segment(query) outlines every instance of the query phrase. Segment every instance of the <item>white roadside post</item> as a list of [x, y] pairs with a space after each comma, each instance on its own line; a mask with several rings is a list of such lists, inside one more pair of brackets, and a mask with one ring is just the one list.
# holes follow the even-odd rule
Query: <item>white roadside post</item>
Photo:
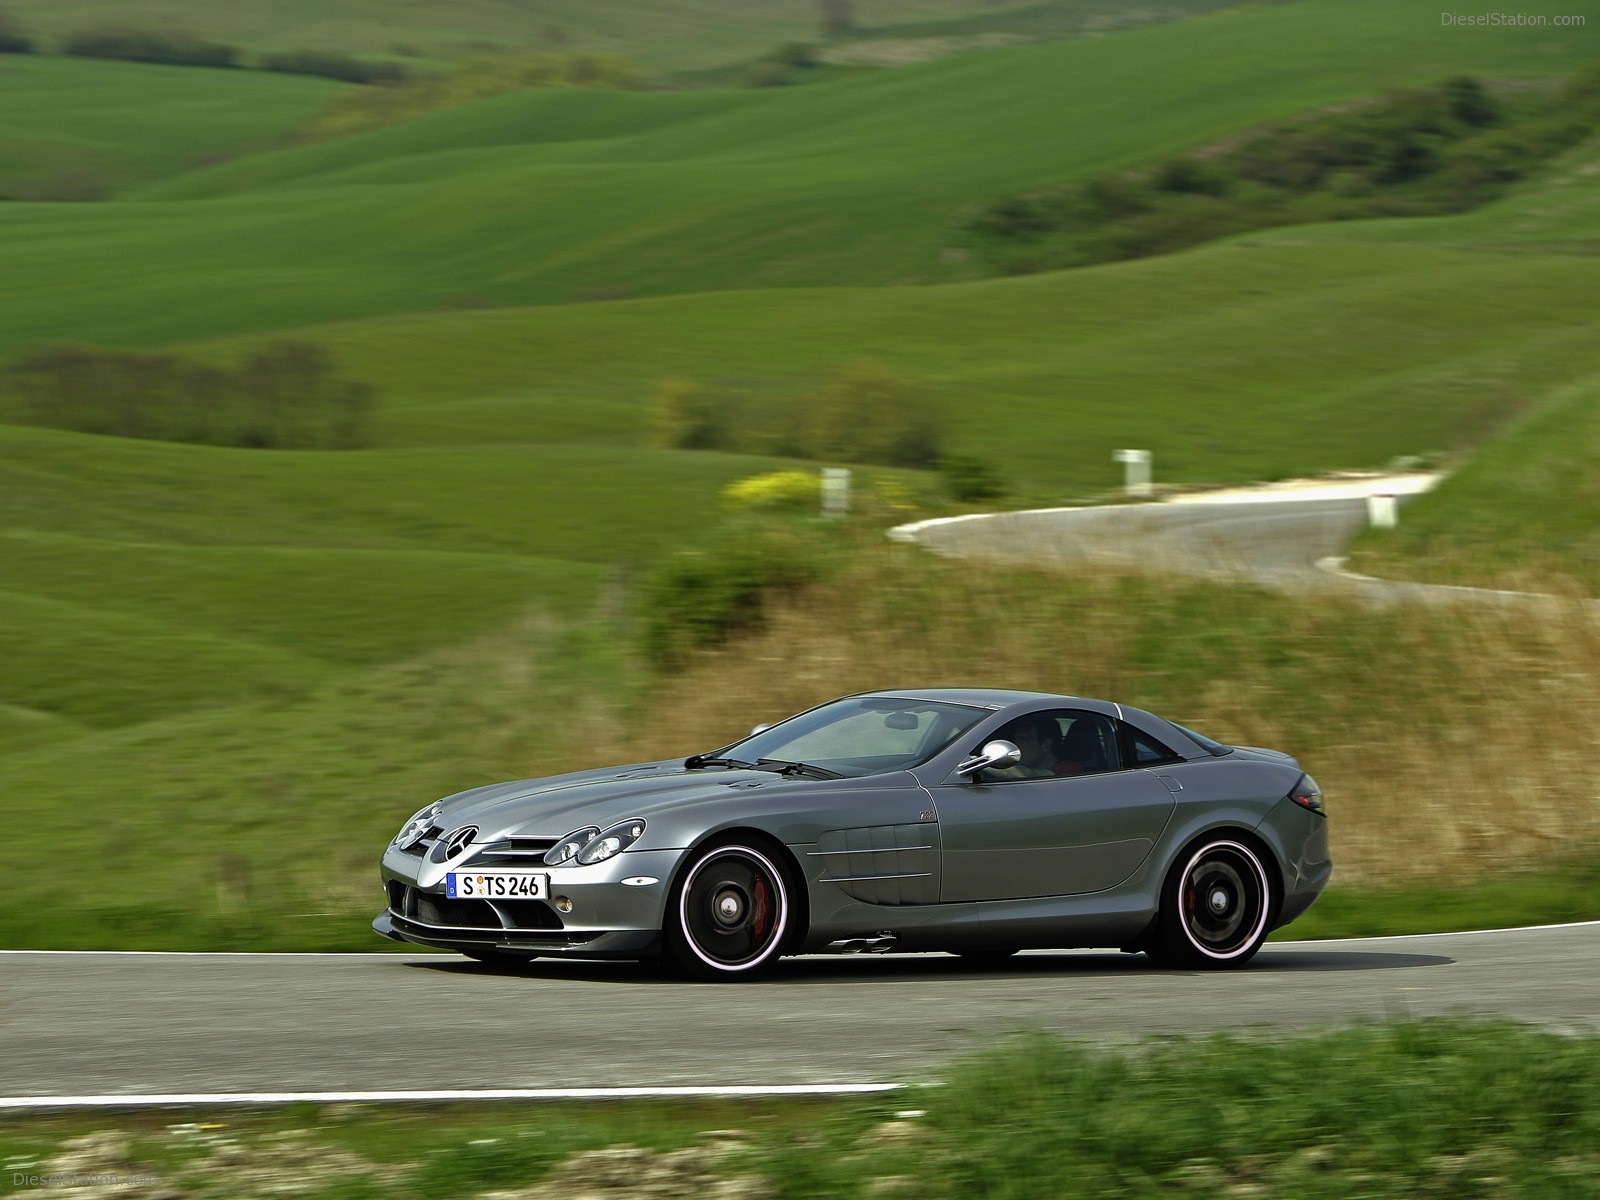
[[822, 468], [821, 472], [822, 516], [830, 518], [841, 518], [847, 516], [850, 510], [850, 493], [851, 473], [849, 469], [837, 468]]
[[1139, 449], [1121, 449], [1114, 452], [1114, 460], [1125, 465], [1125, 491], [1128, 496], [1148, 497], [1153, 493], [1152, 478], [1152, 455], [1149, 450]]
[[1367, 507], [1369, 523], [1372, 528], [1391, 529], [1396, 528], [1398, 521], [1398, 512], [1397, 497], [1392, 494], [1369, 494]]

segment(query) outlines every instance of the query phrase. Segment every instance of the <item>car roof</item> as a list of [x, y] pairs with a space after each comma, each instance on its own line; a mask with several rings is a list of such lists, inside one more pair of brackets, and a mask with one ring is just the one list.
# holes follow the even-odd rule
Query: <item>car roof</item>
[[883, 689], [855, 694], [862, 697], [917, 699], [969, 705], [991, 709], [998, 709], [1025, 702], [1045, 700], [1072, 705], [1110, 705], [1106, 701], [1034, 691], [990, 688], [912, 688]]

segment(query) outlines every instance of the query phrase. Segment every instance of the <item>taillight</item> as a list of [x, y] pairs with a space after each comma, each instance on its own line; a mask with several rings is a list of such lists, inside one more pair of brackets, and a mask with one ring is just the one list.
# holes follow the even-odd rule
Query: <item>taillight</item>
[[1310, 775], [1302, 775], [1290, 792], [1288, 798], [1303, 807], [1322, 816], [1327, 816], [1322, 791]]

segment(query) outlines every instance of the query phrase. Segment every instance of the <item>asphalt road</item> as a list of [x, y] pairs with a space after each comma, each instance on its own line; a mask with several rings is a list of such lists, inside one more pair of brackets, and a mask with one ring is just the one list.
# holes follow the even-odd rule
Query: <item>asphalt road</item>
[[1216, 503], [1146, 504], [1003, 513], [922, 524], [908, 538], [946, 555], [1032, 563], [1071, 560], [1134, 565], [1190, 573], [1216, 573], [1266, 579], [1312, 572], [1319, 560], [1340, 554], [1348, 541], [1367, 521], [1367, 503], [1364, 497], [1266, 500], [1250, 503]]
[[1308, 1027], [1401, 1014], [1488, 1013], [1567, 1030], [1600, 1027], [1599, 923], [1543, 929], [1334, 942], [1269, 944], [1249, 970], [1236, 973], [1165, 972], [1132, 955], [1085, 953], [1027, 953], [998, 968], [979, 968], [949, 956], [815, 957], [785, 961], [770, 982], [727, 985], [672, 983], [626, 965], [539, 962], [517, 970], [483, 967], [456, 956], [426, 952], [364, 955], [157, 955], [0, 953], [0, 1097], [294, 1091], [858, 1083], [912, 1079], [941, 1060], [1005, 1032], [1046, 1030], [1103, 1042], [1225, 1029]]

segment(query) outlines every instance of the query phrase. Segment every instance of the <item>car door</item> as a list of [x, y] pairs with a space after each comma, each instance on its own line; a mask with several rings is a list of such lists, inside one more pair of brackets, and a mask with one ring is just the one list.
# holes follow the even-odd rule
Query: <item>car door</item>
[[[940, 902], [987, 901], [1080, 894], [1105, 890], [1125, 880], [1142, 864], [1175, 808], [1174, 794], [1151, 770], [1125, 769], [1123, 744], [1112, 718], [1086, 711], [1065, 709], [1028, 714], [1002, 727], [991, 736], [1018, 743], [1025, 760], [1012, 772], [985, 772], [974, 778], [951, 775], [933, 789], [941, 835]], [[1040, 748], [1040, 738], [1023, 722], [1048, 722], [1060, 730], [1057, 746]]]

